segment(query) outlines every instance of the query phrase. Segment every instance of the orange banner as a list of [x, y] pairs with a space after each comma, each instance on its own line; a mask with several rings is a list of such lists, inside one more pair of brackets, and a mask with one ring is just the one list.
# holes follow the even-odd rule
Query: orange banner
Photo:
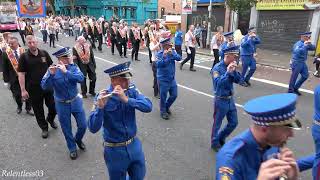
[[18, 16], [21, 17], [35, 18], [36, 17], [45, 17], [46, 15], [46, 0], [16, 0], [17, 4]]

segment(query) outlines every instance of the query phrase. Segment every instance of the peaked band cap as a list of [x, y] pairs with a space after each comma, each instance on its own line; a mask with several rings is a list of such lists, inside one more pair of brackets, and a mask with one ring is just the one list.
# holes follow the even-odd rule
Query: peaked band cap
[[234, 32], [227, 32], [223, 34], [225, 37], [233, 36]]
[[105, 70], [104, 72], [108, 74], [109, 74], [110, 77], [114, 77], [118, 76], [126, 78], [128, 78], [132, 77], [132, 75], [130, 71], [130, 67], [129, 69], [131, 62], [130, 61], [120, 64], [117, 65]]
[[299, 33], [299, 35], [306, 36], [311, 36], [312, 32], [303, 32]]
[[161, 38], [160, 40], [160, 44], [164, 45], [165, 44], [170, 44], [171, 43], [170, 40], [172, 39], [168, 38]]
[[64, 47], [60, 49], [51, 55], [58, 57], [57, 58], [69, 56], [71, 55], [70, 47]]
[[254, 31], [257, 29], [255, 27], [251, 27], [247, 30], [249, 31], [247, 32]]
[[297, 95], [290, 93], [282, 93], [280, 94], [275, 94], [256, 98], [249, 101], [244, 105], [244, 109], [248, 114], [252, 116], [252, 120], [253, 120], [255, 124], [263, 126], [287, 126], [291, 128], [297, 129], [301, 129], [301, 123], [296, 117], [296, 112], [295, 114], [296, 107]]
[[223, 51], [224, 54], [239, 54], [239, 46], [230, 46], [232, 47], [228, 47], [225, 49]]

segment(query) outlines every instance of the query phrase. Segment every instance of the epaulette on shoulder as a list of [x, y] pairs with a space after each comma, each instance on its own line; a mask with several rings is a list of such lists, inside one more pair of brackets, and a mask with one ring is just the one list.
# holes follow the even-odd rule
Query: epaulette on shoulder
[[223, 148], [219, 151], [223, 151], [218, 153], [222, 153], [229, 156], [229, 157], [234, 158], [240, 150], [244, 147], [245, 143], [239, 139], [238, 140], [238, 141], [229, 142], [223, 146]]

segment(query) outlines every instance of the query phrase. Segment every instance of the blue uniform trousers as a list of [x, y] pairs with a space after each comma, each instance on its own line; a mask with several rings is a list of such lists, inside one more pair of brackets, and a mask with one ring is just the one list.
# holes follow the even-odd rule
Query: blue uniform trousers
[[[214, 120], [212, 129], [211, 142], [211, 147], [215, 147], [219, 146], [220, 142], [225, 140], [227, 136], [229, 136], [236, 127], [238, 123], [237, 112], [233, 98], [229, 99], [225, 99], [217, 97], [215, 97], [213, 118]], [[221, 130], [220, 129], [223, 120], [226, 115], [228, 122], [226, 126]]]
[[[142, 149], [142, 145], [139, 139], [135, 138], [132, 143], [126, 146], [116, 147], [105, 147], [104, 152], [104, 158], [108, 169], [110, 180], [124, 180], [128, 179], [133, 180], [143, 180], [145, 176], [146, 172], [145, 159], [144, 153]], [[127, 176], [128, 173], [129, 179]]]
[[315, 158], [313, 166], [312, 175], [313, 173], [313, 180], [320, 180], [320, 126], [316, 124], [313, 124], [312, 129], [312, 135], [314, 140], [315, 146]]
[[[169, 109], [176, 99], [177, 97], [177, 86], [175, 78], [174, 80], [170, 81], [165, 81], [159, 80], [160, 96], [160, 112], [161, 114], [166, 113], [168, 109]], [[167, 95], [169, 91], [169, 98], [167, 98]]]
[[[299, 89], [303, 83], [304, 82], [308, 79], [309, 74], [308, 72], [308, 68], [305, 62], [294, 62], [291, 64], [292, 72], [290, 79], [289, 88], [289, 92], [294, 92], [294, 91]], [[301, 75], [298, 81], [297, 80], [299, 74]]]
[[[250, 79], [253, 75], [256, 69], [256, 61], [253, 56], [254, 55], [243, 55], [241, 56], [242, 64], [242, 72], [241, 77], [242, 75], [242, 80], [247, 81], [251, 80]], [[250, 68], [249, 70], [248, 72], [248, 68]]]
[[[83, 108], [83, 103], [81, 98], [77, 97], [73, 102], [69, 103], [64, 103], [56, 101], [56, 103], [55, 103], [58, 116], [62, 131], [65, 137], [69, 151], [72, 152], [76, 150], [76, 141], [81, 141], [86, 131], [87, 126], [85, 112]], [[75, 137], [73, 136], [72, 129], [71, 118], [71, 114], [73, 115], [76, 121], [77, 125], [77, 131]]]

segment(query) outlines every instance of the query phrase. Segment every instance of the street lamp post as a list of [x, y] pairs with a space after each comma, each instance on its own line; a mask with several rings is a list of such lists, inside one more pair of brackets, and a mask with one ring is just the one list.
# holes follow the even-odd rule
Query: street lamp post
[[212, 9], [212, 0], [210, 0], [210, 3], [208, 9], [209, 13], [208, 24], [207, 36], [206, 43], [207, 46], [210, 45], [210, 41], [211, 27], [211, 23]]

